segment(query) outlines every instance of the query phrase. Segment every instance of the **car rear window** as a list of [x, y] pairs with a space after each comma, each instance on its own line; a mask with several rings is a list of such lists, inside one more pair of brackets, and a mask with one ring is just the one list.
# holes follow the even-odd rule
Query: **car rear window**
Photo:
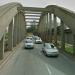
[[54, 45], [51, 45], [51, 48], [54, 48]]

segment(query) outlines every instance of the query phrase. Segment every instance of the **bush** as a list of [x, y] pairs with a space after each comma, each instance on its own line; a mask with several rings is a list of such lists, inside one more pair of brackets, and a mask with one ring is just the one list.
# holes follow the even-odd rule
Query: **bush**
[[69, 53], [73, 54], [73, 46], [69, 44], [65, 44], [65, 51]]

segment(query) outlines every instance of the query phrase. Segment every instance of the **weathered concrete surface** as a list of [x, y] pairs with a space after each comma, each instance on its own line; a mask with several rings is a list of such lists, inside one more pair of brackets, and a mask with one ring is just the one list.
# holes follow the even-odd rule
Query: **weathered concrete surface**
[[1, 39], [5, 31], [7, 26], [9, 26], [10, 23], [14, 16], [18, 13], [17, 8], [17, 7], [21, 7], [22, 5], [18, 3], [9, 3], [9, 4], [2, 6], [1, 5], [0, 12], [0, 39]]
[[3, 35], [2, 39], [0, 41], [0, 59], [3, 59], [4, 54], [4, 50], [5, 40], [5, 35]]
[[9, 26], [8, 31], [8, 50], [12, 50], [13, 46], [13, 20], [12, 20]]

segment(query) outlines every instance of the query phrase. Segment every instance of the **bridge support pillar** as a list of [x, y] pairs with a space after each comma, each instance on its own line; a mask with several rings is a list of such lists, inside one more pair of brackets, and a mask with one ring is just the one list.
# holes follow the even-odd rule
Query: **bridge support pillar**
[[8, 50], [12, 50], [13, 46], [13, 21], [11, 21], [11, 22], [8, 29]]
[[[13, 46], [16, 46], [17, 43], [19, 42], [18, 40], [19, 40], [19, 37], [18, 37], [20, 35], [18, 34], [18, 36], [17, 36], [17, 32], [19, 33], [19, 31], [18, 31], [18, 27], [20, 27], [18, 26], [18, 14], [14, 17], [14, 28], [13, 28]], [[18, 37], [18, 39], [17, 38]]]
[[0, 59], [3, 59], [4, 53], [4, 48], [5, 38], [5, 34], [0, 41]]
[[73, 36], [73, 55], [75, 55], [75, 33]]
[[49, 42], [49, 13], [47, 13], [46, 18], [46, 41]]
[[64, 27], [64, 23], [65, 22], [61, 21], [61, 50], [65, 50], [65, 38]]
[[15, 16], [14, 21], [14, 30], [13, 41], [13, 45], [16, 46], [16, 44], [20, 43], [25, 37], [25, 20], [24, 13], [20, 11], [19, 11], [17, 15]]
[[20, 24], [21, 36], [21, 42], [25, 37], [25, 17], [23, 12], [20, 12]]
[[21, 36], [22, 38], [21, 29], [21, 15], [20, 10], [17, 15], [17, 44], [21, 42]]
[[54, 37], [53, 35], [55, 45], [57, 45], [57, 22], [56, 15], [54, 15]]
[[52, 41], [52, 17], [50, 13], [49, 14], [49, 39], [51, 43]]

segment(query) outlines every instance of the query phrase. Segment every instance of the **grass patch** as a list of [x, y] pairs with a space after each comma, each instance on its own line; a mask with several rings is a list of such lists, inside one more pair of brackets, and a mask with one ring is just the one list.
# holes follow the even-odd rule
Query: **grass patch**
[[[73, 45], [66, 43], [65, 44], [65, 51], [68, 53], [73, 54]], [[61, 41], [58, 41], [58, 47], [61, 48]]]
[[73, 54], [73, 46], [69, 44], [65, 44], [65, 51], [69, 53]]

